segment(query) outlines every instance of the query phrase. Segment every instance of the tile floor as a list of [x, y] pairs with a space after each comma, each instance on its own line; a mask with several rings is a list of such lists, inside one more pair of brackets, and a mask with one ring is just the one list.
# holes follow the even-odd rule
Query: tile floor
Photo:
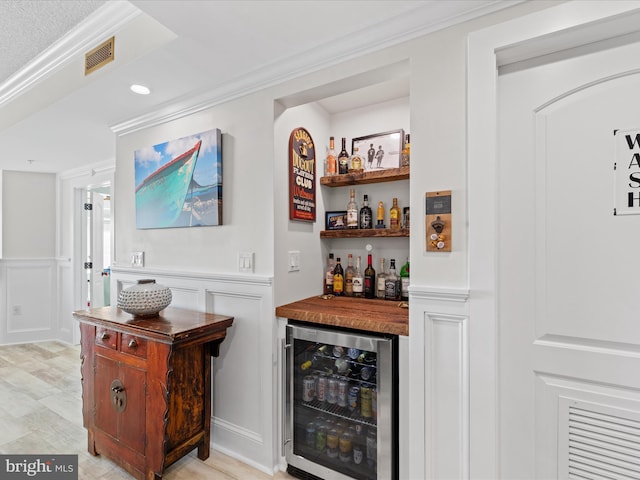
[[[82, 424], [82, 406], [80, 376], [80, 348], [56, 342], [45, 342], [34, 344], [0, 346], [0, 453], [5, 454], [78, 454], [79, 480], [132, 480], [127, 472], [101, 456], [93, 457], [87, 450], [87, 433]], [[168, 468], [162, 478], [169, 480], [194, 480], [214, 478], [218, 480], [282, 480], [295, 478], [280, 471], [273, 477], [212, 449], [209, 459], [203, 462], [198, 459], [194, 451]]]

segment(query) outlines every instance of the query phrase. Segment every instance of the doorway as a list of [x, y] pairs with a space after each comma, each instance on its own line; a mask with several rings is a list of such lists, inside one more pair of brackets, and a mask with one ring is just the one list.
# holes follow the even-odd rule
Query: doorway
[[81, 256], [83, 273], [81, 277], [83, 279], [82, 298], [83, 308], [90, 308], [106, 306], [110, 305], [110, 270], [112, 254], [112, 217], [111, 184], [89, 187], [82, 192], [83, 197], [81, 238], [82, 252]]

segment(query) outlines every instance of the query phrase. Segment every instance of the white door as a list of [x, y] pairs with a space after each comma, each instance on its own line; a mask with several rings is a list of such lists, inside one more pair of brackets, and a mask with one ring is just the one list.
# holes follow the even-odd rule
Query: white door
[[90, 282], [91, 292], [90, 296], [91, 302], [91, 307], [99, 307], [104, 306], [104, 284], [105, 280], [104, 273], [104, 225], [104, 199], [102, 195], [95, 193], [90, 193], [92, 206], [91, 215], [91, 221], [89, 225], [90, 231], [91, 245], [90, 260], [92, 265], [90, 277]]
[[636, 306], [640, 297], [640, 215], [613, 216], [614, 130], [640, 128], [640, 45], [633, 44], [499, 75], [498, 84], [498, 165], [498, 295], [499, 458], [500, 478], [640, 478], [640, 318]]

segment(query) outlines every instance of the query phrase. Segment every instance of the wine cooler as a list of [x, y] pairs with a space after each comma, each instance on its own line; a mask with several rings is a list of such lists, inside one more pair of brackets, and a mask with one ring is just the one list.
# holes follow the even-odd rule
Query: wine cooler
[[290, 322], [286, 328], [285, 422], [284, 439], [287, 470], [291, 475], [305, 479], [326, 479], [391, 480], [398, 478], [397, 404], [397, 337], [317, 327]]

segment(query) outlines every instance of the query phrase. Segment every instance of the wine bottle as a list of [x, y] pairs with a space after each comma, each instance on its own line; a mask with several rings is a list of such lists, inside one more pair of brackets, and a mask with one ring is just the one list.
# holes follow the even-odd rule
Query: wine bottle
[[360, 210], [359, 223], [359, 229], [370, 229], [373, 227], [372, 216], [372, 210], [368, 204], [368, 195], [364, 195], [363, 205]]
[[327, 269], [325, 273], [324, 293], [328, 295], [333, 294], [333, 272], [335, 267], [334, 254], [330, 253], [329, 255]]
[[330, 140], [329, 148], [327, 152], [326, 163], [326, 176], [332, 176], [337, 174], [337, 160], [335, 154], [335, 148], [334, 137], [332, 136]]
[[390, 209], [390, 217], [389, 215], [390, 229], [393, 230], [400, 230], [400, 209], [398, 206], [398, 199], [394, 197], [392, 206]]
[[343, 269], [341, 265], [341, 258], [337, 257], [336, 261], [336, 265], [334, 269], [333, 276], [333, 291], [334, 295], [339, 296], [344, 296], [344, 273]]
[[385, 299], [390, 300], [398, 300], [398, 293], [397, 289], [398, 285], [398, 278], [396, 273], [395, 264], [395, 259], [390, 259], [390, 267], [385, 279]]
[[385, 263], [384, 258], [380, 258], [380, 270], [377, 275], [376, 292], [376, 297], [383, 299], [385, 298], [385, 284], [386, 276], [384, 268]]
[[354, 189], [350, 189], [350, 199], [347, 206], [347, 229], [358, 229], [358, 212], [357, 205], [355, 199], [355, 193]]
[[348, 261], [344, 276], [344, 292], [346, 296], [353, 296], [353, 279], [355, 274], [355, 270], [353, 266], [353, 259], [352, 254], [348, 254]]
[[364, 288], [363, 275], [361, 269], [361, 257], [357, 255], [356, 260], [356, 264], [355, 271], [352, 282], [353, 297], [362, 297], [363, 295]]
[[375, 271], [372, 266], [372, 255], [368, 253], [368, 264], [365, 270], [364, 275], [364, 294], [365, 298], [371, 299], [375, 297], [376, 291], [376, 278]]
[[410, 268], [409, 259], [408, 257], [406, 263], [402, 266], [400, 271], [401, 285], [401, 299], [405, 301], [408, 300], [408, 289], [410, 281], [410, 275], [409, 270]]
[[349, 159], [349, 155], [346, 149], [346, 138], [342, 136], [342, 148], [338, 156], [338, 174], [347, 174], [348, 172]]

